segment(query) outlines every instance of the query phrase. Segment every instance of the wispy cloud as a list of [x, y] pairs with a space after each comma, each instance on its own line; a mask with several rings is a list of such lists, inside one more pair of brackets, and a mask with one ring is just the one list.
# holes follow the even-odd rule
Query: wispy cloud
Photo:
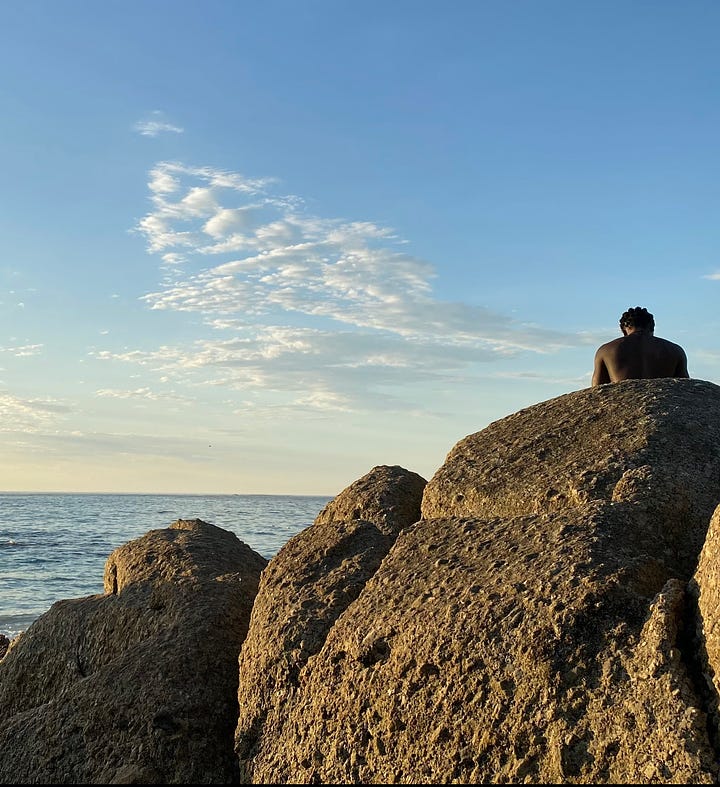
[[702, 276], [704, 277], [701, 277], [707, 279], [712, 280], [720, 280], [720, 271], [716, 271], [716, 272]]
[[397, 391], [418, 384], [444, 386], [472, 380], [479, 365], [527, 352], [545, 353], [593, 342], [593, 338], [547, 330], [474, 305], [437, 299], [431, 287], [436, 274], [431, 264], [408, 253], [406, 242], [391, 229], [371, 222], [311, 216], [300, 197], [275, 193], [274, 179], [246, 177], [237, 173], [164, 161], [153, 168], [148, 181], [151, 208], [134, 229], [146, 238], [148, 251], [159, 256], [164, 276], [161, 288], [142, 297], [152, 309], [197, 313], [218, 336], [201, 339], [188, 346], [163, 346], [154, 350], [95, 353], [100, 358], [132, 362], [190, 384], [217, 385], [240, 391], [277, 391], [287, 395], [282, 405], [308, 409], [358, 409], [402, 407]]
[[697, 359], [716, 364], [716, 363], [720, 362], [720, 351], [718, 350], [700, 348], [694, 350], [694, 355]]
[[44, 345], [42, 344], [26, 344], [28, 345], [8, 346], [0, 346], [0, 352], [9, 354], [18, 357], [24, 357], [38, 355], [41, 351]]
[[6, 392], [0, 392], [0, 432], [12, 432], [19, 431], [29, 433], [45, 429], [61, 415], [69, 412], [69, 408], [60, 402], [53, 400], [34, 398], [22, 398]]
[[184, 129], [168, 121], [162, 111], [155, 110], [146, 118], [135, 123], [134, 130], [144, 136], [155, 137], [162, 133], [183, 133]]
[[103, 398], [112, 398], [142, 400], [157, 401], [167, 401], [185, 403], [190, 403], [190, 399], [170, 393], [160, 393], [152, 390], [148, 387], [142, 387], [134, 390], [108, 389], [98, 389], [95, 393], [96, 396]]
[[553, 385], [561, 384], [576, 387], [586, 385], [590, 376], [590, 372], [584, 375], [568, 376], [542, 374], [534, 372], [521, 371], [517, 372], [508, 372], [503, 371], [493, 373], [490, 377], [498, 379], [506, 379], [545, 383]]

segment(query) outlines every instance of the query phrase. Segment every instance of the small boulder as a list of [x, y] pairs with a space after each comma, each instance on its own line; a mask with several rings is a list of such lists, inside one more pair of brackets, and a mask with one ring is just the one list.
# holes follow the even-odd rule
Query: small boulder
[[106, 561], [105, 578], [106, 594], [57, 602], [19, 637], [0, 664], [0, 704], [4, 716], [0, 734], [0, 783], [92, 784], [129, 783], [228, 783], [238, 779], [232, 739], [237, 719], [237, 657], [246, 633], [261, 571], [268, 562], [227, 531], [200, 520], [179, 520], [168, 528], [155, 530], [115, 550]]

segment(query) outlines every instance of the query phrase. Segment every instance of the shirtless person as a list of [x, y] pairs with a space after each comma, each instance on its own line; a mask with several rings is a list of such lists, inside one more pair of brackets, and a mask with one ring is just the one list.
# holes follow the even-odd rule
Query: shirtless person
[[682, 347], [667, 340], [654, 336], [654, 317], [645, 308], [635, 307], [627, 310], [620, 319], [620, 326], [623, 336], [600, 346], [595, 355], [592, 379], [592, 386], [630, 379], [643, 379], [668, 377], [689, 378], [686, 354]]

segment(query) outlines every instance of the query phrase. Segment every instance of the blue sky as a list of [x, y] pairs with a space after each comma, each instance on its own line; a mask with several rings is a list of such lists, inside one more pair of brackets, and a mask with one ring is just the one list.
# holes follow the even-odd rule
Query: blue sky
[[377, 464], [399, 464], [429, 479], [458, 440], [524, 407], [589, 386], [595, 347], [619, 335], [618, 317], [629, 306], [644, 305], [656, 316], [656, 334], [684, 345], [692, 377], [720, 382], [719, 266], [720, 3], [572, 1], [341, 2], [326, 0], [236, 2], [30, 0], [2, 5], [0, 36], [0, 489], [17, 491], [335, 494]]

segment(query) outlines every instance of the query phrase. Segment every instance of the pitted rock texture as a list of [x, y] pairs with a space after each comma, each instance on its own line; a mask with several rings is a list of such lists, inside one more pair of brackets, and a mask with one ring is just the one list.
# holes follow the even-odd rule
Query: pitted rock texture
[[[658, 517], [702, 516], [708, 521], [714, 507], [717, 483], [716, 466], [711, 460], [716, 454], [718, 396], [720, 388], [710, 382], [682, 379], [632, 380], [576, 391], [517, 412], [458, 442], [427, 485], [422, 502], [422, 518], [449, 516], [489, 517], [548, 512], [597, 500], [637, 502], [655, 508]], [[691, 544], [696, 560], [703, 541]]]
[[272, 736], [275, 729], [282, 724], [285, 700], [297, 689], [300, 672], [310, 658], [321, 649], [330, 628], [360, 593], [394, 543], [400, 531], [418, 520], [422, 495], [426, 482], [420, 475], [397, 466], [377, 466], [334, 498], [318, 515], [313, 524], [290, 540], [271, 561], [263, 573], [251, 620], [250, 629], [240, 654], [239, 716], [236, 734], [236, 746], [243, 778], [251, 779], [244, 764], [255, 756], [258, 741]]
[[179, 520], [166, 529], [154, 530], [112, 552], [105, 565], [106, 594], [58, 602], [12, 643], [0, 666], [0, 705], [3, 709], [3, 724], [0, 730], [0, 784], [224, 783], [238, 780], [232, 740], [237, 716], [237, 657], [246, 632], [259, 577], [267, 561], [227, 531], [199, 520]]
[[315, 525], [333, 522], [345, 522], [355, 520], [363, 520], [375, 524], [383, 533], [396, 534], [403, 527], [417, 521], [420, 517], [420, 503], [427, 481], [418, 474], [398, 466], [379, 465], [346, 488], [325, 506], [315, 519]]
[[[718, 759], [708, 723], [714, 711], [706, 696], [692, 634], [696, 604], [686, 590], [720, 494], [720, 387], [693, 380], [632, 381], [577, 392], [524, 410], [460, 442], [425, 488], [421, 521], [405, 528], [361, 592], [330, 627], [321, 649], [300, 668], [293, 690], [263, 694], [260, 675], [253, 676], [254, 692], [275, 704], [264, 710], [273, 723], [262, 728], [242, 768], [245, 779], [258, 783], [715, 783]], [[284, 601], [271, 632], [283, 627]], [[247, 687], [241, 670], [239, 696]]]

